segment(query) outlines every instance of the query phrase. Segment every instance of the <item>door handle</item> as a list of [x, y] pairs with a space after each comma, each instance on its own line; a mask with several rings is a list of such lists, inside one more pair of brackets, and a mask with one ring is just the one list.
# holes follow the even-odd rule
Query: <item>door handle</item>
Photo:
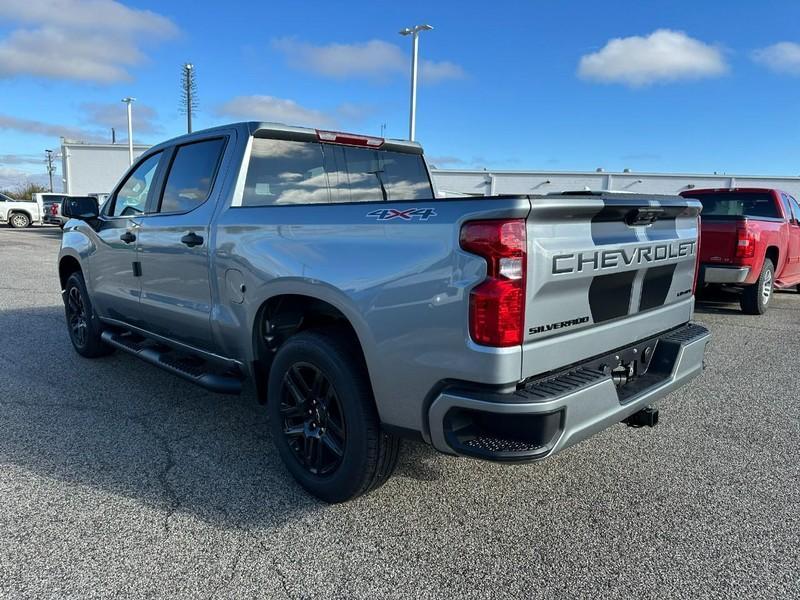
[[198, 235], [193, 232], [190, 232], [182, 237], [181, 240], [182, 243], [189, 247], [193, 247], [195, 246], [202, 245], [204, 241], [203, 237]]
[[120, 240], [127, 244], [129, 244], [135, 241], [136, 240], [136, 236], [132, 233], [129, 230], [122, 235], [120, 236]]

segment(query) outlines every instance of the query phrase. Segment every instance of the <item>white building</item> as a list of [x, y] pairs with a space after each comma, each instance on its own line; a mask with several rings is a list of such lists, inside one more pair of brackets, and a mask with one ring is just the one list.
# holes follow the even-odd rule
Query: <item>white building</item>
[[454, 170], [434, 169], [433, 175], [439, 194], [444, 197], [463, 195], [544, 194], [562, 191], [589, 190], [595, 191], [606, 190], [660, 194], [675, 194], [696, 188], [756, 187], [780, 189], [800, 198], [800, 177], [731, 175], [727, 174], [684, 174], [662, 173], [610, 172], [599, 171], [591, 172], [506, 171]]
[[[592, 172], [508, 171], [433, 169], [432, 174], [440, 197], [451, 197], [464, 195], [543, 194], [568, 190], [607, 190], [663, 194], [675, 194], [695, 188], [754, 187], [779, 188], [800, 199], [800, 177], [778, 176], [757, 176], [718, 174], [693, 174], [614, 172], [596, 171]], [[91, 144], [62, 140], [62, 151], [64, 191], [70, 194], [109, 194], [129, 166], [128, 149], [126, 144]], [[148, 145], [134, 145], [134, 156], [137, 157], [147, 149]]]
[[[129, 167], [129, 153], [127, 144], [92, 144], [72, 141], [62, 138], [61, 150], [62, 160], [62, 174], [65, 193], [78, 195], [97, 194], [105, 194], [109, 193]], [[134, 159], [142, 154], [150, 146], [146, 145], [134, 145]]]

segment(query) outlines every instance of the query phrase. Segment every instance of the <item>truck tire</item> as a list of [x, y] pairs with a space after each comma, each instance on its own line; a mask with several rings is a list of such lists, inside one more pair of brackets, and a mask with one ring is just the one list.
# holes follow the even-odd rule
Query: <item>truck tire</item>
[[66, 319], [71, 342], [76, 351], [82, 356], [89, 358], [94, 358], [111, 354], [114, 349], [103, 342], [101, 338], [102, 329], [99, 320], [95, 314], [81, 272], [76, 272], [69, 276], [65, 287], [64, 298]]
[[773, 295], [774, 277], [774, 266], [770, 258], [766, 258], [764, 262], [760, 275], [756, 283], [744, 288], [741, 298], [740, 303], [743, 312], [747, 314], [760, 315], [764, 314]]
[[267, 410], [273, 440], [284, 463], [297, 482], [311, 494], [329, 503], [347, 501], [378, 488], [390, 477], [395, 468], [399, 453], [400, 439], [381, 429], [367, 372], [358, 348], [345, 331], [331, 330], [302, 332], [288, 339], [278, 350], [269, 373]]
[[24, 213], [18, 212], [14, 212], [9, 217], [9, 224], [14, 228], [27, 228], [31, 223], [30, 218]]

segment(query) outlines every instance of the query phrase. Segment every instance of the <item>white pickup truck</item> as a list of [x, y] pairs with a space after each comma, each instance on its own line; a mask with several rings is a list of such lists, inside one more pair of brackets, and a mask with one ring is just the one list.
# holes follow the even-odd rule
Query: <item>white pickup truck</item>
[[0, 193], [0, 224], [7, 223], [12, 227], [17, 228], [25, 228], [33, 224], [41, 224], [43, 211], [40, 203], [32, 200], [30, 201], [16, 200]]

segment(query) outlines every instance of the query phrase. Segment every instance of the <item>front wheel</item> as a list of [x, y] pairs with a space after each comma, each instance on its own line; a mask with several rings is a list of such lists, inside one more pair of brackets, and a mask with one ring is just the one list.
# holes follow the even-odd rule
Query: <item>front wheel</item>
[[761, 315], [765, 313], [773, 294], [774, 284], [774, 266], [771, 260], [767, 258], [764, 261], [760, 275], [756, 283], [747, 287], [743, 290], [740, 302], [741, 308], [745, 314]]
[[22, 213], [15, 213], [10, 216], [9, 221], [11, 227], [16, 228], [27, 228], [30, 224], [30, 219], [26, 214]]
[[102, 330], [98, 319], [94, 312], [85, 284], [84, 278], [80, 272], [75, 272], [68, 278], [64, 293], [65, 312], [71, 342], [76, 351], [82, 356], [89, 358], [95, 358], [113, 353], [113, 348], [105, 344], [101, 338]]
[[366, 369], [357, 347], [344, 330], [333, 329], [322, 332], [311, 331], [299, 333], [285, 342], [278, 351], [271, 367], [268, 384], [268, 414], [273, 440], [286, 467], [302, 487], [315, 496], [329, 503], [346, 501], [376, 489], [390, 477], [396, 465], [399, 452], [399, 439], [381, 429]]

